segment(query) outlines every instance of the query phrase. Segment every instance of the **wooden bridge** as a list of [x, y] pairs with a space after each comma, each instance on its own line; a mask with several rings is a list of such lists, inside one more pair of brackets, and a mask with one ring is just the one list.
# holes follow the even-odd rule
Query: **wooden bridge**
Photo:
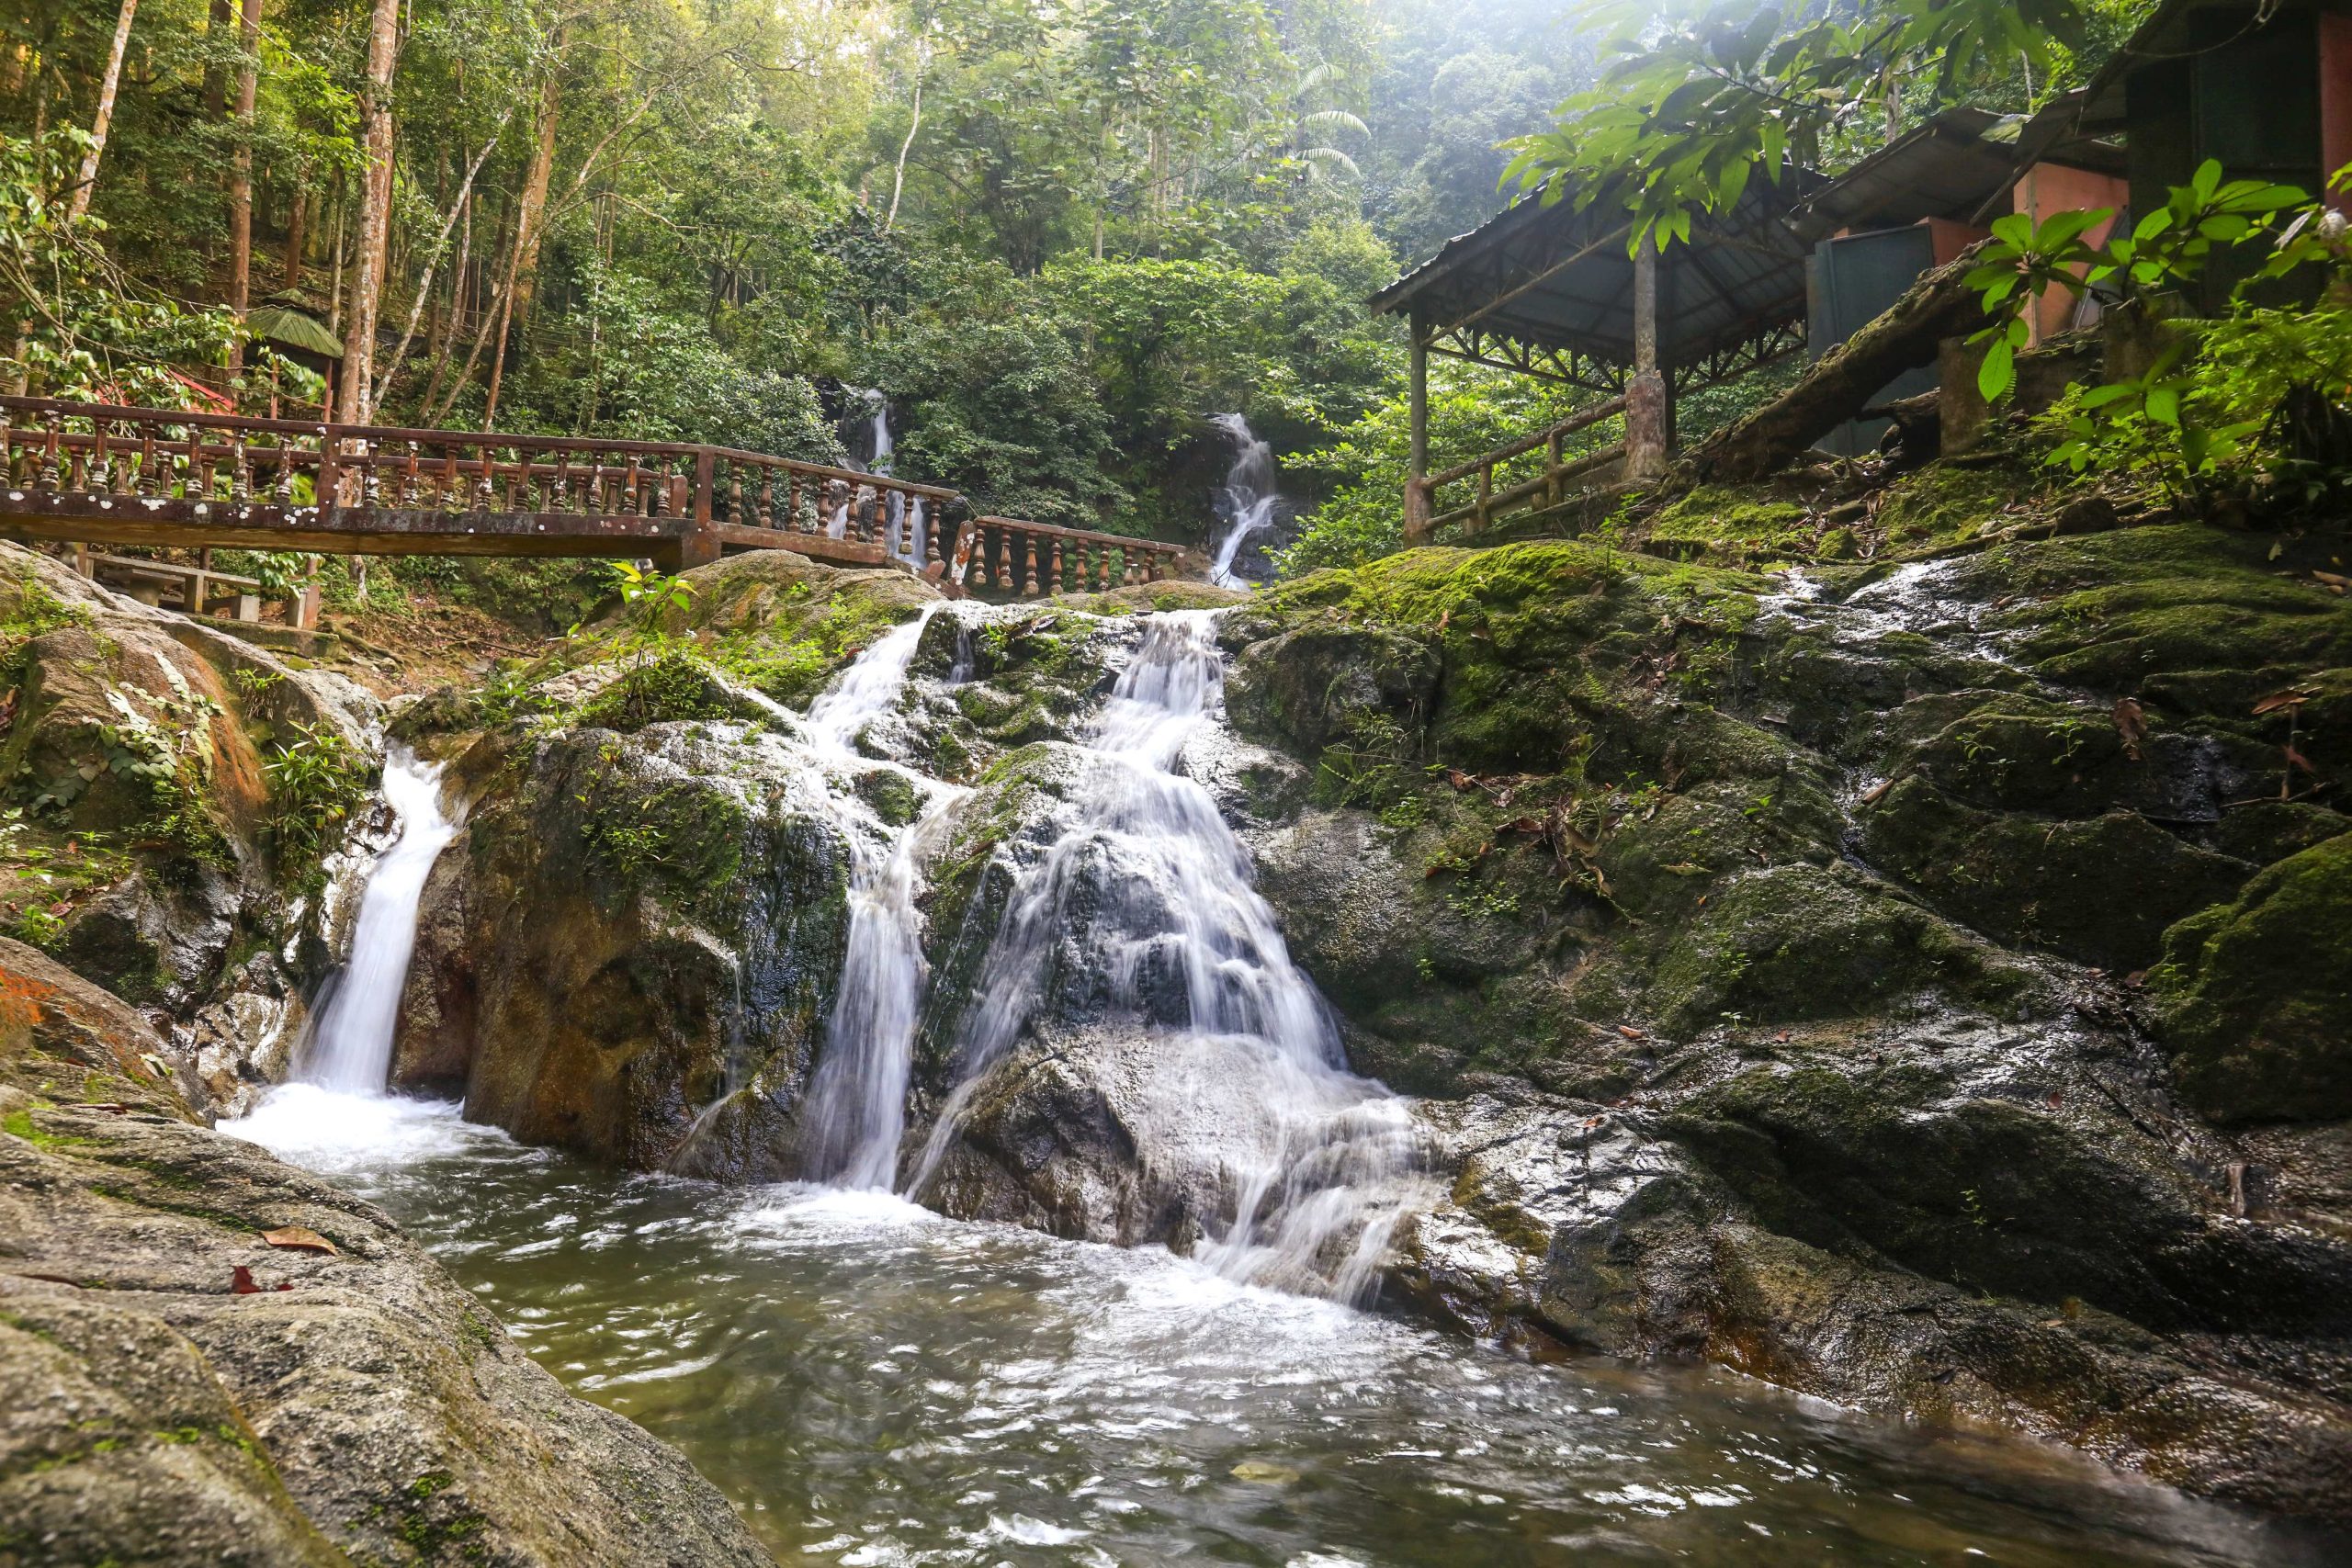
[[707, 563], [730, 551], [782, 547], [843, 567], [895, 565], [938, 580], [951, 591], [1034, 594], [1158, 581], [1170, 574], [1178, 546], [1001, 517], [973, 517], [954, 491], [719, 446], [343, 425], [0, 396], [0, 537], [98, 545], [376, 555], [404, 554], [647, 558], [672, 572]]

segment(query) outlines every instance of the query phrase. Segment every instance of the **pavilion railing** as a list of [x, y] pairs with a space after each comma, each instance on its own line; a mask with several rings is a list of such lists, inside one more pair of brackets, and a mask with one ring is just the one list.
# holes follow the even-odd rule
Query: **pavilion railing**
[[[1521, 511], [1558, 504], [1598, 473], [1624, 457], [1623, 443], [1570, 456], [1564, 454], [1566, 438], [1625, 412], [1627, 400], [1621, 395], [1579, 410], [1555, 424], [1464, 463], [1407, 484], [1408, 542], [1423, 542], [1439, 529], [1458, 525], [1468, 534], [1480, 533], [1499, 517]], [[1498, 472], [1513, 460], [1540, 448], [1544, 451], [1543, 469], [1534, 477], [1497, 490]], [[1444, 488], [1476, 479], [1476, 495], [1470, 500], [1440, 512], [1439, 494]]]
[[967, 523], [958, 545], [959, 581], [968, 589], [1029, 596], [1065, 592], [1097, 592], [1166, 579], [1180, 552], [1180, 547], [1162, 542], [1040, 524], [1020, 519], [984, 514]]

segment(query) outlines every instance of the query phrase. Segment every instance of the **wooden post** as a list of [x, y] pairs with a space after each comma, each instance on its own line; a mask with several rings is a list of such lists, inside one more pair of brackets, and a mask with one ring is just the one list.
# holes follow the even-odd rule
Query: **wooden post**
[[716, 453], [706, 446], [696, 452], [692, 498], [692, 528], [681, 544], [680, 568], [682, 571], [718, 561], [722, 552], [713, 516], [712, 494], [716, 481], [715, 471]]
[[1408, 547], [1427, 543], [1430, 535], [1430, 500], [1425, 481], [1427, 470], [1427, 377], [1428, 333], [1421, 314], [1416, 310], [1408, 318], [1409, 460], [1405, 502], [1404, 538]]
[[1658, 368], [1657, 334], [1657, 289], [1658, 258], [1655, 232], [1644, 236], [1635, 255], [1634, 270], [1634, 376], [1628, 388], [1625, 421], [1625, 478], [1636, 483], [1655, 479], [1664, 472], [1668, 441], [1669, 414], [1665, 379]]

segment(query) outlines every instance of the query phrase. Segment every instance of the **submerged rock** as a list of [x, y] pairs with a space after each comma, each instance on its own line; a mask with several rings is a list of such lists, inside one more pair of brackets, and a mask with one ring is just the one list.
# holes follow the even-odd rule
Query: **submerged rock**
[[501, 1325], [374, 1208], [243, 1143], [194, 1124], [159, 1040], [127, 1006], [19, 944], [0, 938], [0, 1159], [6, 1246], [0, 1257], [0, 1384], [9, 1416], [0, 1479], [0, 1543], [38, 1543], [29, 1561], [61, 1564], [482, 1561], [513, 1564], [767, 1562], [726, 1501], [671, 1450], [622, 1417], [572, 1397], [508, 1339]]

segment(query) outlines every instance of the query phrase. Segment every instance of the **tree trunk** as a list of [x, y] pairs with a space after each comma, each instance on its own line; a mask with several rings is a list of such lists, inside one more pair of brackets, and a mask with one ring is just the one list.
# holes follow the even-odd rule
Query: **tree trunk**
[[289, 290], [296, 288], [300, 281], [305, 249], [309, 193], [307, 186], [297, 186], [291, 196], [280, 288]]
[[517, 227], [496, 331], [482, 428], [492, 429], [508, 352], [508, 326], [518, 313], [526, 314], [533, 291], [536, 265], [542, 237], [542, 220], [552, 174], [560, 86], [557, 73], [565, 40], [558, 35], [555, 60], [543, 85], [539, 107], [537, 145], [518, 211]]
[[79, 178], [69, 205], [69, 220], [78, 220], [87, 211], [108, 132], [128, 41], [137, 8], [137, 0], [122, 0], [108, 61], [101, 85], [92, 129], [93, 141], [81, 167]]
[[373, 386], [374, 343], [390, 221], [393, 128], [390, 90], [397, 53], [400, 0], [374, 0], [366, 79], [361, 107], [366, 161], [363, 172], [363, 206], [353, 292], [342, 367], [339, 419], [345, 423], [365, 423], [368, 421]]
[[[216, 122], [226, 117], [228, 104], [227, 77], [217, 63], [208, 65], [204, 73], [203, 93], [206, 118]], [[210, 0], [207, 40], [216, 47], [223, 42], [234, 19], [233, 0]]]
[[467, 168], [458, 195], [435, 240], [414, 295], [403, 331], [374, 397], [379, 405], [387, 396], [412, 342], [435, 283], [436, 269], [461, 211], [470, 196], [477, 175], [502, 135], [505, 122], [503, 118]]
[[[241, 327], [248, 311], [252, 252], [253, 134], [257, 96], [258, 38], [263, 0], [239, 0], [239, 38], [245, 57], [239, 68], [236, 93], [238, 143], [233, 161], [230, 197], [231, 247], [229, 304]], [[232, 343], [227, 367], [233, 373], [243, 372], [244, 355], [241, 338]]]
[[1792, 389], [1694, 447], [1674, 478], [1694, 483], [1736, 483], [1760, 479], [1792, 462], [1823, 436], [1866, 408], [1887, 383], [1905, 371], [1935, 362], [1940, 339], [1965, 334], [1984, 323], [1977, 292], [1965, 287], [1964, 278], [1976, 264], [1974, 246], [1952, 262], [1922, 276], [1894, 304], [1814, 364]]

